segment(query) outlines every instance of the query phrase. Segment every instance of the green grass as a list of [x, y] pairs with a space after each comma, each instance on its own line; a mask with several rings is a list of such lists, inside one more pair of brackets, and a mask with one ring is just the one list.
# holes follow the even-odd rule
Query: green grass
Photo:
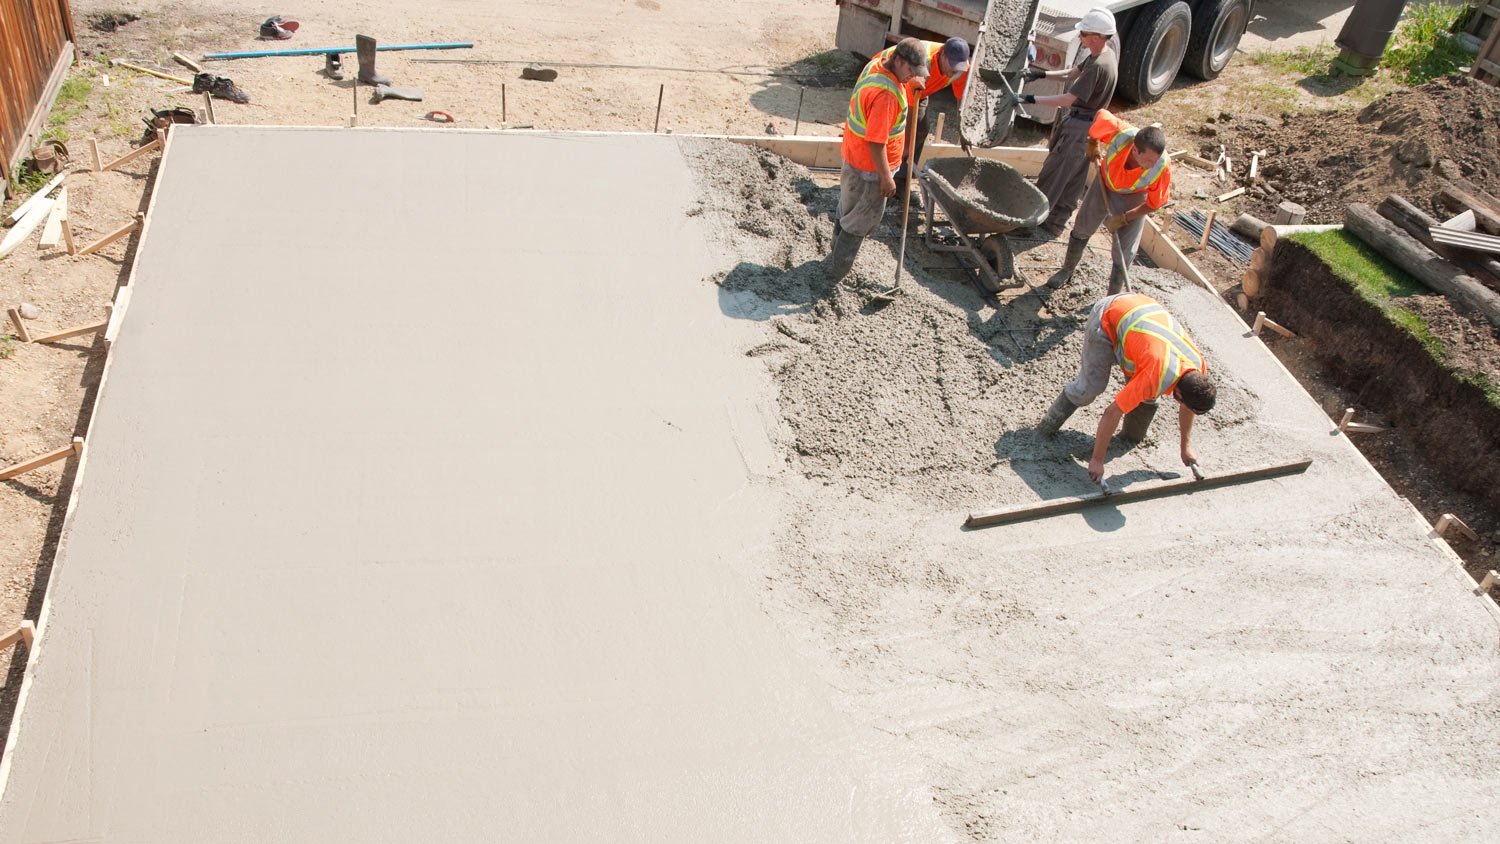
[[0, 334], [0, 359], [8, 359], [13, 356], [15, 349], [15, 344], [18, 338], [10, 334]]
[[1418, 281], [1389, 262], [1352, 234], [1342, 230], [1321, 232], [1305, 232], [1286, 236], [1311, 250], [1341, 279], [1363, 299], [1376, 307], [1392, 322], [1412, 335], [1434, 359], [1445, 366], [1456, 378], [1480, 389], [1493, 406], [1500, 408], [1500, 384], [1483, 372], [1466, 373], [1448, 367], [1445, 345], [1432, 332], [1419, 314], [1400, 305], [1396, 299], [1432, 292]]
[[1452, 29], [1465, 6], [1438, 2], [1430, 2], [1408, 7], [1404, 17], [1384, 56], [1383, 65], [1408, 85], [1416, 86], [1453, 73], [1470, 62], [1470, 57], [1451, 36]]
[[1337, 49], [1330, 44], [1321, 43], [1315, 46], [1302, 46], [1287, 50], [1274, 50], [1259, 51], [1250, 55], [1249, 59], [1253, 65], [1267, 67], [1285, 73], [1295, 73], [1310, 76], [1329, 75], [1332, 60], [1337, 54]]
[[86, 102], [93, 88], [93, 81], [84, 75], [69, 75], [62, 84], [56, 101], [58, 105], [82, 105]]

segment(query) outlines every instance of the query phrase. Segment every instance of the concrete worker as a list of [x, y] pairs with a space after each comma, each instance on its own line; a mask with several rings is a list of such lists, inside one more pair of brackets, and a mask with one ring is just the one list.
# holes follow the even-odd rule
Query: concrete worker
[[1082, 63], [1070, 69], [1050, 71], [1029, 67], [1025, 79], [1036, 80], [1047, 78], [1065, 80], [1065, 91], [1054, 95], [1022, 95], [1022, 103], [1056, 107], [1060, 109], [1053, 127], [1048, 154], [1035, 184], [1048, 198], [1051, 210], [1042, 228], [1053, 236], [1062, 232], [1084, 192], [1092, 164], [1097, 157], [1097, 142], [1089, 138], [1089, 130], [1099, 110], [1108, 107], [1116, 90], [1119, 48], [1114, 17], [1108, 9], [1096, 8], [1087, 12], [1075, 26], [1086, 55]]
[[1089, 239], [1102, 222], [1111, 232], [1112, 267], [1108, 290], [1111, 295], [1123, 290], [1141, 238], [1146, 215], [1165, 206], [1169, 199], [1171, 176], [1170, 161], [1165, 152], [1166, 138], [1160, 127], [1150, 126], [1137, 130], [1101, 108], [1089, 129], [1089, 137], [1103, 146], [1102, 157], [1094, 166], [1100, 175], [1089, 187], [1071, 230], [1062, 268], [1048, 280], [1047, 285], [1055, 289], [1066, 283], [1081, 260]]
[[1108, 385], [1113, 364], [1119, 364], [1127, 382], [1101, 417], [1088, 470], [1091, 480], [1100, 481], [1109, 443], [1123, 418], [1125, 438], [1135, 441], [1143, 440], [1157, 409], [1157, 397], [1168, 394], [1179, 401], [1180, 455], [1185, 466], [1198, 463], [1190, 441], [1194, 417], [1209, 412], [1216, 403], [1216, 387], [1207, 375], [1207, 361], [1179, 323], [1159, 303], [1146, 295], [1129, 293], [1104, 297], [1092, 307], [1086, 326], [1082, 356], [1077, 376], [1065, 386], [1037, 427], [1039, 433], [1052, 437], [1077, 408], [1091, 403]]
[[851, 269], [863, 239], [875, 229], [885, 212], [885, 199], [896, 195], [897, 187], [893, 175], [905, 151], [908, 111], [915, 86], [928, 78], [927, 56], [918, 39], [906, 38], [893, 47], [888, 58], [872, 60], [856, 83], [851, 97], [841, 145], [842, 162], [840, 198], [832, 248], [824, 267], [831, 281], [842, 280]]
[[[919, 42], [928, 60], [929, 73], [926, 83], [916, 94], [919, 112], [913, 153], [915, 161], [920, 164], [926, 137], [931, 131], [927, 99], [951, 85], [955, 99], [961, 103], [968, 75], [970, 56], [970, 47], [961, 37], [953, 37], [942, 43], [923, 41]], [[904, 161], [895, 176], [899, 191], [904, 189], [909, 178]], [[881, 52], [872, 62], [887, 60], [893, 55], [896, 48], [892, 46]], [[970, 144], [960, 133], [960, 145], [965, 152], [969, 152]]]

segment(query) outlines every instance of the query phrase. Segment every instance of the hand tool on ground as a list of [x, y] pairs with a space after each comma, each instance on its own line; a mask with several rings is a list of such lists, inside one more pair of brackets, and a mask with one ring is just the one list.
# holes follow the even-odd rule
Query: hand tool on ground
[[901, 236], [893, 282], [893, 286], [888, 290], [875, 294], [873, 299], [877, 301], [894, 301], [894, 297], [906, 293], [901, 287], [901, 278], [908, 232], [911, 186], [915, 172], [915, 136], [917, 129], [917, 104], [914, 99], [909, 106], [907, 118], [906, 159], [905, 165], [907, 176], [903, 187], [901, 229]]
[[1191, 471], [1196, 481], [1200, 481], [1205, 480], [1205, 475], [1200, 468], [1196, 461], [1188, 464]]
[[386, 85], [377, 85], [374, 87], [373, 102], [378, 103], [386, 99], [392, 99], [414, 101], [423, 101], [423, 94], [422, 89], [390, 86]]

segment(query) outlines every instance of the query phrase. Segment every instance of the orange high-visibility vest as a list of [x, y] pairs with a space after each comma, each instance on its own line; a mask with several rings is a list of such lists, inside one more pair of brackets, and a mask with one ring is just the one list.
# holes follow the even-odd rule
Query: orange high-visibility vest
[[1201, 353], [1188, 337], [1176, 319], [1155, 301], [1148, 301], [1129, 310], [1119, 321], [1116, 327], [1115, 353], [1118, 362], [1127, 379], [1135, 375], [1139, 362], [1131, 359], [1126, 350], [1127, 339], [1137, 332], [1158, 342], [1162, 364], [1156, 392], [1158, 396], [1169, 393], [1184, 373], [1195, 370], [1204, 371], [1204, 361]]
[[1114, 180], [1124, 172], [1124, 162], [1119, 160], [1121, 156], [1128, 155], [1128, 149], [1138, 129], [1123, 129], [1115, 134], [1105, 149], [1103, 173], [1105, 177], [1105, 186], [1115, 193], [1138, 193], [1149, 189], [1157, 180], [1165, 170], [1169, 162], [1168, 156], [1164, 151], [1152, 167], [1144, 171], [1129, 185], [1117, 185]]
[[[923, 89], [916, 94], [918, 99], [930, 97], [953, 83], [955, 96], [959, 96], [964, 86], [957, 84], [959, 79], [967, 76], [968, 70], [961, 72], [950, 78], [942, 75], [940, 70], [939, 55], [945, 45], [943, 43], [922, 41], [927, 51], [929, 76]], [[896, 48], [894, 45], [880, 52], [866, 67], [866, 71], [877, 61], [883, 65], [887, 65]]]
[[868, 65], [857, 82], [851, 97], [846, 124], [847, 128], [859, 137], [865, 138], [867, 129], [866, 116], [862, 101], [865, 91], [872, 88], [888, 91], [896, 96], [900, 107], [899, 116], [891, 128], [890, 136], [902, 136], [905, 129], [909, 104], [906, 89], [885, 66], [883, 61], [875, 60]]

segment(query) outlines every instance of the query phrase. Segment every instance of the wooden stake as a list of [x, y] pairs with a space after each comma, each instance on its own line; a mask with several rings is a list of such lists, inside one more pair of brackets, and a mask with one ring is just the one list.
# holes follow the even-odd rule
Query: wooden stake
[[1208, 248], [1208, 246], [1213, 223], [1216, 215], [1216, 210], [1209, 210], [1203, 234], [1198, 245], [1199, 250]]
[[7, 310], [8, 315], [16, 330], [16, 336], [24, 343], [29, 343], [31, 340], [28, 331], [18, 310], [13, 307]]
[[65, 215], [62, 220], [61, 224], [63, 237], [67, 252], [70, 256], [77, 254], [76, 246], [68, 217]]
[[1248, 310], [1249, 304], [1248, 296], [1243, 292], [1237, 294], [1236, 302], [1240, 310]]
[[82, 452], [83, 444], [83, 439], [75, 436], [71, 444], [25, 461], [20, 462], [0, 470], [0, 480], [5, 480]]
[[800, 134], [800, 121], [805, 93], [805, 86], [799, 86], [799, 95], [793, 134], [794, 136]]
[[1258, 173], [1258, 163], [1262, 152], [1254, 152], [1248, 170], [1248, 178], [1251, 183], [1256, 181]]
[[92, 162], [92, 171], [97, 172], [102, 169], [102, 165], [97, 140], [90, 137], [87, 141], [90, 150]]
[[1338, 424], [1337, 429], [1338, 431], [1343, 432], [1351, 422], [1355, 413], [1354, 408], [1346, 408], [1343, 416]]
[[1500, 583], [1500, 573], [1494, 570], [1489, 570], [1479, 585], [1479, 592], [1483, 594], [1487, 593], [1491, 588]]
[[1471, 541], [1478, 541], [1479, 535], [1454, 514], [1449, 513], [1441, 515], [1434, 527], [1434, 532], [1439, 536], [1443, 536], [1450, 527], [1460, 535]]
[[1266, 316], [1264, 311], [1258, 311], [1257, 313], [1251, 329], [1252, 335], [1259, 336], [1260, 333], [1266, 321]]
[[216, 123], [215, 113], [211, 93], [206, 90], [203, 95], [206, 117], [208, 124], [212, 125]]
[[1298, 335], [1270, 319], [1266, 316], [1264, 311], [1258, 311], [1254, 322], [1252, 326], [1252, 335], [1259, 336], [1263, 328], [1268, 328], [1284, 337], [1290, 338], [1294, 338]]
[[502, 124], [507, 123], [507, 96], [505, 83], [502, 83], [501, 87], [502, 101]]
[[36, 343], [45, 343], [58, 341], [105, 329], [109, 323], [107, 319], [102, 322], [74, 327], [39, 337], [34, 338], [29, 342]]
[[187, 57], [180, 53], [172, 53], [172, 59], [178, 64], [190, 70], [196, 74], [204, 72], [204, 68], [195, 61]]
[[105, 171], [111, 170], [116, 168], [161, 147], [161, 140], [155, 139], [103, 166], [101, 169]]
[[34, 622], [24, 619], [16, 629], [0, 637], [0, 649], [10, 648], [18, 642], [24, 642], [29, 651], [33, 646], [35, 633]]
[[79, 257], [92, 254], [126, 236], [143, 221], [143, 215], [138, 213], [134, 219], [129, 223], [108, 234], [77, 252]]
[[664, 95], [664, 83], [659, 86], [659, 93], [653, 132], [659, 132], [660, 117]]
[[1146, 500], [1304, 472], [1313, 463], [1309, 457], [1294, 462], [1268, 465], [1226, 474], [1218, 474], [1199, 479], [1193, 478], [1172, 480], [1116, 490], [1107, 495], [1101, 492], [1033, 504], [1022, 505], [971, 514], [965, 522], [965, 528], [986, 527], [1079, 511], [1098, 504], [1118, 505], [1123, 503]]
[[934, 141], [938, 143], [942, 143], [945, 126], [946, 113], [939, 113], [935, 122]]

